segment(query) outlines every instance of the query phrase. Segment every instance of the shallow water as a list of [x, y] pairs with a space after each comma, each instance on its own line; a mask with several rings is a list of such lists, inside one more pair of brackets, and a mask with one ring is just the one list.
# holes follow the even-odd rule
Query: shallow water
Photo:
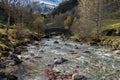
[[[61, 72], [69, 73], [75, 70], [78, 70], [80, 74], [85, 75], [88, 79], [89, 80], [120, 80], [120, 56], [118, 56], [112, 55], [112, 52], [108, 49], [104, 47], [96, 47], [85, 44], [81, 44], [70, 40], [64, 40], [59, 36], [54, 36], [54, 37], [47, 39], [43, 39], [42, 41], [38, 42], [38, 45], [29, 44], [27, 48], [28, 50], [28, 52], [24, 52], [21, 56], [23, 56], [23, 61], [24, 72], [23, 76], [24, 80], [47, 80], [43, 73], [46, 68], [47, 70], [48, 66], [46, 65], [50, 64], [54, 64], [54, 58], [65, 58], [70, 60], [62, 64], [56, 66], [55, 68]], [[56, 41], [58, 41], [58, 43], [53, 43]]]

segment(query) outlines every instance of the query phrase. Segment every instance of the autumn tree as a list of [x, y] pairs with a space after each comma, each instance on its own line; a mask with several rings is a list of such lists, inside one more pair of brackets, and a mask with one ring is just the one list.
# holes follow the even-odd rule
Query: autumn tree
[[[8, 36], [8, 33], [10, 25], [11, 19], [10, 21], [11, 17], [15, 19], [15, 22], [18, 22], [18, 19], [20, 22], [20, 18], [23, 18], [23, 15], [22, 15], [25, 5], [27, 5], [27, 2], [30, 0], [25, 0], [19, 1], [21, 0], [1, 0], [0, 3], [1, 1], [2, 5], [0, 5], [5, 11], [8, 17], [7, 20], [7, 26], [6, 33]], [[22, 4], [22, 1], [24, 2]]]
[[71, 25], [72, 25], [72, 17], [71, 16], [67, 16], [67, 17], [64, 22], [64, 28], [69, 30]]
[[12, 2], [9, 0], [1, 0], [2, 4], [3, 2], [2, 9], [3, 7], [8, 16], [7, 21], [7, 25], [6, 34], [8, 34], [8, 32], [10, 24], [11, 11], [10, 3]]
[[34, 29], [37, 33], [41, 33], [45, 28], [45, 25], [43, 21], [44, 21], [44, 18], [39, 15], [39, 17], [38, 15], [34, 21], [33, 20]]

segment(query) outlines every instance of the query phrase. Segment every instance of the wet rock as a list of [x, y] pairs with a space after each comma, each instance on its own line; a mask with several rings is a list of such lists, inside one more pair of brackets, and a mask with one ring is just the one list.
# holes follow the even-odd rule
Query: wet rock
[[31, 58], [31, 56], [29, 55], [25, 55], [22, 57], [26, 60], [30, 60]]
[[40, 42], [36, 41], [32, 44], [35, 45], [39, 45], [39, 43]]
[[56, 67], [54, 66], [52, 70], [56, 72], [56, 73], [60, 73], [60, 70]]
[[2, 54], [4, 57], [8, 57], [9, 56], [9, 52], [7, 51], [3, 51]]
[[81, 42], [81, 40], [79, 39], [75, 39], [76, 42]]
[[72, 52], [74, 53], [70, 53], [73, 54], [78, 54], [76, 52]]
[[0, 80], [3, 80], [1, 78], [5, 78], [6, 76], [4, 72], [0, 72], [0, 76]]
[[14, 59], [15, 65], [17, 65], [22, 63], [22, 60], [15, 54], [11, 54], [10, 56], [13, 61]]
[[21, 42], [15, 45], [14, 47], [23, 46], [27, 46], [27, 42], [23, 42], [25, 41]]
[[59, 42], [58, 41], [54, 41], [55, 44], [59, 44]]
[[5, 72], [0, 72], [0, 80], [18, 80], [16, 76], [11, 74], [3, 73]]
[[15, 48], [13, 52], [15, 54], [21, 54], [21, 49], [19, 48]]
[[7, 65], [5, 66], [14, 66], [14, 61], [12, 60], [6, 60], [5, 64]]
[[8, 80], [10, 79], [4, 78], [0, 78], [0, 80]]
[[43, 35], [42, 38], [50, 38], [50, 35]]
[[79, 49], [80, 48], [76, 45], [75, 44], [75, 49]]
[[89, 51], [85, 51], [82, 53], [92, 53]]
[[47, 39], [47, 41], [50, 41], [50, 39]]
[[72, 80], [87, 80], [87, 78], [83, 75], [81, 75], [77, 73], [76, 73], [72, 75]]
[[27, 52], [28, 51], [27, 46], [22, 46], [21, 48], [21, 52]]
[[69, 60], [63, 58], [59, 58], [58, 60], [58, 58], [54, 60], [54, 64], [61, 64]]
[[54, 49], [61, 49], [61, 47], [57, 47]]
[[43, 58], [40, 56], [36, 56], [33, 58]]
[[36, 55], [32, 53], [31, 56], [35, 56]]
[[6, 67], [6, 65], [0, 62], [0, 69], [5, 69]]
[[18, 80], [17, 76], [9, 74], [5, 76], [9, 79], [7, 80]]
[[31, 34], [32, 35], [29, 35], [30, 40], [40, 41], [41, 39], [41, 37], [40, 36]]
[[81, 67], [77, 65], [76, 68], [80, 68]]
[[114, 53], [112, 54], [119, 54], [120, 56], [120, 50], [116, 50], [112, 52]]
[[71, 46], [73, 45], [69, 44], [65, 43], [66, 46]]
[[91, 45], [89, 46], [99, 46], [98, 43], [93, 41], [93, 42], [88, 43]]
[[72, 51], [70, 51], [70, 54], [78, 54], [76, 52]]
[[39, 51], [43, 53], [45, 51], [43, 50]]

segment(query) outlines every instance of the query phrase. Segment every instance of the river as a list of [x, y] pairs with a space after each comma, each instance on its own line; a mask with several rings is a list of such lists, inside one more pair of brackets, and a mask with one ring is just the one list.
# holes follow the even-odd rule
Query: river
[[[103, 47], [101, 46], [99, 47], [91, 46], [87, 44], [79, 43], [71, 40], [63, 39], [59, 36], [54, 36], [51, 38], [46, 39], [42, 39], [42, 41], [38, 42], [36, 41], [32, 44], [28, 44], [27, 48], [28, 50], [27, 52], [23, 52], [21, 56], [22, 56], [23, 64], [22, 63], [23, 67], [22, 72], [24, 72], [22, 76], [24, 80], [47, 80], [44, 74], [45, 69], [47, 69], [49, 64], [54, 64], [54, 59], [57, 58], [64, 58], [69, 60], [59, 65], [55, 65], [55, 69], [58, 71], [66, 73], [70, 73], [75, 70], [76, 70], [80, 73], [79, 74], [86, 76], [84, 77], [87, 77], [87, 80], [120, 80], [120, 56], [114, 55], [113, 55], [111, 50], [108, 48]], [[64, 79], [67, 80], [72, 80], [70, 79]], [[59, 78], [58, 80], [60, 80]]]

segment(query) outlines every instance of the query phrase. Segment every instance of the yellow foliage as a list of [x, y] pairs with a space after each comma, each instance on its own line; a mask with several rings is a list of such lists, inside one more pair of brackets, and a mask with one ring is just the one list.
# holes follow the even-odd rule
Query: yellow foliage
[[64, 27], [65, 29], [69, 29], [70, 26], [72, 22], [72, 20], [71, 16], [67, 16], [66, 20], [64, 22]]
[[0, 42], [0, 48], [4, 49], [9, 47], [4, 44]]
[[5, 29], [0, 29], [0, 34], [6, 34]]
[[41, 31], [40, 29], [42, 26], [42, 22], [41, 18], [37, 17], [39, 18], [36, 18], [34, 22], [33, 21], [35, 31], [38, 33], [42, 32]]
[[73, 22], [77, 22], [78, 21], [77, 17], [74, 17], [74, 18]]
[[69, 38], [73, 39], [79, 39], [81, 37], [80, 34], [75, 34]]

